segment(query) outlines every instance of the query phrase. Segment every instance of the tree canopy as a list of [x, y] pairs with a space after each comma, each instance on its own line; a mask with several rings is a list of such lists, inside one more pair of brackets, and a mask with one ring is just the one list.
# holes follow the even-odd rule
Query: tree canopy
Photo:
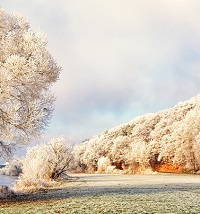
[[80, 144], [78, 144], [74, 147], [73, 152], [77, 172], [78, 171], [83, 171], [92, 172], [96, 171], [110, 173], [118, 173], [123, 171], [123, 173], [151, 173], [152, 171], [173, 172], [186, 172], [200, 173], [200, 94], [187, 101], [181, 102], [172, 108], [167, 109], [159, 112], [146, 114], [135, 118], [129, 122], [105, 131]]
[[18, 145], [26, 143], [39, 137], [48, 124], [53, 112], [55, 99], [50, 90], [51, 85], [57, 81], [61, 69], [47, 49], [47, 39], [40, 33], [36, 33], [32, 31], [28, 22], [22, 16], [17, 13], [8, 14], [4, 10], [0, 8], [0, 156], [9, 155], [14, 148]]

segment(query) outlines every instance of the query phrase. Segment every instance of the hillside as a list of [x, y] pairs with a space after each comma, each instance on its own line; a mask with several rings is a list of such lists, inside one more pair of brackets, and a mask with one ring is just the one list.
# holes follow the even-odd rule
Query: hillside
[[81, 171], [93, 172], [95, 171], [109, 173], [113, 172], [116, 173], [146, 173], [154, 171], [177, 172], [198, 172], [200, 169], [200, 93], [197, 96], [187, 101], [178, 103], [177, 105], [172, 108], [167, 109], [154, 114], [147, 114], [135, 118], [129, 122], [106, 131], [76, 146], [75, 147], [73, 153], [75, 158], [76, 170]]

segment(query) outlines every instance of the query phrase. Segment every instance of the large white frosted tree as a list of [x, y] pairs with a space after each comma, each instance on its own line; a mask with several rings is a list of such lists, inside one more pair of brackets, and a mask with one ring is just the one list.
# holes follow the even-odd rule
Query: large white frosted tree
[[57, 81], [59, 74], [60, 68], [46, 48], [47, 40], [41, 33], [36, 33], [31, 30], [28, 22], [20, 15], [16, 13], [11, 14], [7, 14], [4, 10], [0, 8], [0, 156], [9, 155], [16, 146], [26, 143], [39, 137], [47, 125], [54, 109], [54, 98], [49, 90], [52, 84]]

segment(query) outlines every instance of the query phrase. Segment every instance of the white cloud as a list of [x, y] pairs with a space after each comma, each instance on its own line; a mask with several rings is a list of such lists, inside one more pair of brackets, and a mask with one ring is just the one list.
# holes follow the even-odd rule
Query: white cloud
[[198, 72], [199, 68], [200, 48], [199, 42], [200, 34], [200, 2], [196, 0], [150, 0], [131, 1], [109, 0], [94, 1], [90, 0], [78, 0], [72, 1], [64, 0], [52, 1], [42, 0], [30, 1], [20, 0], [16, 2], [9, 0], [3, 0], [1, 6], [9, 11], [13, 9], [21, 12], [28, 19], [35, 30], [41, 28], [47, 36], [49, 43], [49, 49], [58, 62], [63, 68], [60, 79], [53, 89], [57, 97], [56, 109], [50, 130], [53, 138], [62, 132], [73, 141], [86, 138], [93, 134], [125, 121], [138, 114], [155, 111], [172, 106], [178, 101], [187, 99], [197, 94], [200, 88], [199, 83], [200, 77]]

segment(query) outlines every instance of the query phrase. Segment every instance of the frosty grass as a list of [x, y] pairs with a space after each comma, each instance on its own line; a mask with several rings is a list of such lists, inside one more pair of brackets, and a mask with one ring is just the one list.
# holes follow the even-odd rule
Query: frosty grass
[[28, 213], [67, 213], [71, 214], [76, 213], [88, 213], [92, 214], [99, 213], [200, 213], [200, 175], [194, 175], [163, 174], [149, 175], [117, 175], [95, 174], [73, 174], [68, 182], [63, 182], [61, 185], [51, 189], [47, 192], [41, 192], [26, 196], [23, 200], [11, 203], [0, 203], [0, 213]]

